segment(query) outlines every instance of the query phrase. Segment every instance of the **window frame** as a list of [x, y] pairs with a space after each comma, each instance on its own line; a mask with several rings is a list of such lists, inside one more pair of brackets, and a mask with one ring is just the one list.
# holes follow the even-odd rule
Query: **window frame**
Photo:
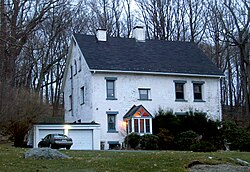
[[80, 89], [81, 93], [80, 96], [81, 94], [81, 104], [80, 102], [81, 105], [85, 104], [85, 87], [83, 85]]
[[72, 111], [73, 107], [73, 100], [72, 95], [69, 95], [69, 101], [70, 105], [69, 103], [70, 106], [69, 111]]
[[[193, 85], [193, 98], [194, 102], [205, 102], [204, 99], [204, 86], [205, 82], [203, 81], [192, 81]], [[198, 87], [199, 92], [195, 91], [197, 90], [196, 87]], [[199, 95], [198, 97], [197, 99], [197, 95]]]
[[[139, 99], [137, 100], [147, 100], [151, 101], [152, 100], [151, 97], [151, 88], [138, 88], [139, 95]], [[147, 94], [141, 94], [141, 91], [146, 91]], [[142, 95], [146, 95], [146, 98], [142, 97]]]
[[[106, 111], [107, 117], [107, 132], [110, 133], [118, 133], [117, 128], [117, 116], [118, 112], [116, 111], [108, 111], [107, 113]], [[108, 117], [114, 117], [114, 120], [113, 125], [115, 126], [111, 127], [110, 126], [111, 123], [109, 121], [110, 118]]]
[[78, 61], [74, 60], [74, 77], [77, 73], [77, 62]]
[[[106, 100], [117, 100], [116, 95], [116, 85], [115, 81], [118, 79], [115, 77], [105, 77], [106, 83]], [[109, 82], [112, 83], [112, 87], [114, 88], [110, 89], [109, 88]], [[113, 96], [109, 96], [109, 91], [111, 90], [113, 94]]]
[[74, 66], [70, 65], [70, 79], [72, 79], [73, 75], [73, 67]]
[[[152, 127], [152, 118], [144, 118], [138, 117], [140, 118], [130, 118], [128, 121], [128, 128], [127, 126], [128, 130], [129, 128], [128, 133], [132, 133], [133, 132], [141, 135], [146, 134], [153, 134], [151, 133]], [[151, 123], [150, 121], [151, 119]]]
[[[182, 101], [186, 102], [187, 100], [185, 98], [185, 84], [188, 82], [184, 80], [174, 80], [175, 94], [175, 101]], [[181, 92], [177, 90], [177, 87], [180, 86], [182, 90]], [[179, 98], [177, 95], [179, 94], [177, 93], [182, 94], [182, 98]]]
[[82, 71], [81, 70], [81, 63], [82, 59], [80, 54], [79, 59], [79, 63], [78, 72]]

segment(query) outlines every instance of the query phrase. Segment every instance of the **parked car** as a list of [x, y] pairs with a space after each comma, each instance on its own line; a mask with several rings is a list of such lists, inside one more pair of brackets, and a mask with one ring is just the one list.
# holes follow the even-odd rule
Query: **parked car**
[[63, 134], [49, 134], [46, 136], [39, 142], [38, 147], [49, 147], [53, 149], [57, 149], [62, 148], [70, 149], [70, 147], [71, 147], [73, 143], [72, 139], [67, 136]]

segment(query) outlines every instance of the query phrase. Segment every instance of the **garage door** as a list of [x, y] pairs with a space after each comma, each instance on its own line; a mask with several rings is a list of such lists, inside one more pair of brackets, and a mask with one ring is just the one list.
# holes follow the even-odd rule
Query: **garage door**
[[68, 132], [68, 136], [72, 138], [73, 142], [73, 144], [71, 148], [71, 149], [82, 150], [92, 150], [93, 148], [93, 130], [80, 130], [74, 129], [76, 130], [69, 130]]
[[39, 129], [39, 139], [41, 140], [38, 140], [38, 142], [41, 141], [43, 137], [44, 138], [46, 135], [51, 134], [57, 134], [55, 133], [63, 134], [64, 132], [64, 130], [60, 129]]

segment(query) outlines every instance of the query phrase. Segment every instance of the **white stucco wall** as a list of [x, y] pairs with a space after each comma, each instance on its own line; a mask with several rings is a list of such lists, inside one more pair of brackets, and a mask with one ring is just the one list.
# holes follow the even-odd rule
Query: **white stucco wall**
[[[107, 147], [107, 141], [117, 141], [122, 142], [125, 134], [124, 130], [123, 117], [132, 106], [142, 104], [153, 116], [158, 111], [159, 107], [168, 110], [172, 110], [175, 112], [184, 112], [192, 110], [195, 111], [201, 111], [207, 113], [208, 117], [215, 120], [221, 118], [220, 93], [219, 78], [184, 77], [172, 76], [147, 75], [123, 74], [112, 74], [97, 73], [93, 74], [94, 79], [93, 106], [93, 113], [94, 121], [101, 124], [101, 141], [105, 141]], [[119, 133], [107, 133], [107, 111], [118, 111], [117, 120], [117, 126], [119, 129]], [[187, 82], [185, 85], [185, 98], [186, 102], [175, 102], [175, 85], [174, 80], [183, 80]], [[106, 82], [105, 77], [116, 77], [115, 86], [115, 93], [117, 100], [106, 100]], [[192, 81], [203, 81], [203, 98], [204, 102], [193, 102], [193, 85]], [[139, 93], [138, 88], [151, 88], [151, 101], [143, 100], [139, 100]]]
[[[92, 75], [82, 54], [78, 46], [73, 44], [71, 56], [69, 63], [68, 70], [66, 75], [64, 91], [65, 115], [65, 122], [75, 122], [73, 121], [81, 120], [81, 122], [89, 122], [93, 121], [92, 101], [92, 95], [93, 89], [92, 91], [93, 85], [92, 87], [93, 82]], [[69, 96], [72, 95], [73, 105], [73, 107], [70, 111], [70, 105]], [[81, 88], [84, 87], [84, 102], [82, 105], [82, 97]], [[73, 76], [70, 80], [71, 71], [70, 73], [70, 68], [71, 64], [73, 67]], [[77, 72], [75, 75], [75, 71], [74, 60], [76, 60], [77, 64]], [[81, 56], [81, 69], [79, 72], [79, 60], [79, 56]]]

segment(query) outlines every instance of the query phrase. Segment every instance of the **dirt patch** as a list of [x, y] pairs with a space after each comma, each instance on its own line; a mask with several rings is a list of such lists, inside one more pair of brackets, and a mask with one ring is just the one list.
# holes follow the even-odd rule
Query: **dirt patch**
[[226, 164], [210, 165], [198, 164], [200, 165], [195, 165], [190, 168], [189, 167], [189, 172], [225, 172], [223, 171], [228, 172], [248, 172], [250, 171], [250, 167], [246, 166], [235, 166]]

